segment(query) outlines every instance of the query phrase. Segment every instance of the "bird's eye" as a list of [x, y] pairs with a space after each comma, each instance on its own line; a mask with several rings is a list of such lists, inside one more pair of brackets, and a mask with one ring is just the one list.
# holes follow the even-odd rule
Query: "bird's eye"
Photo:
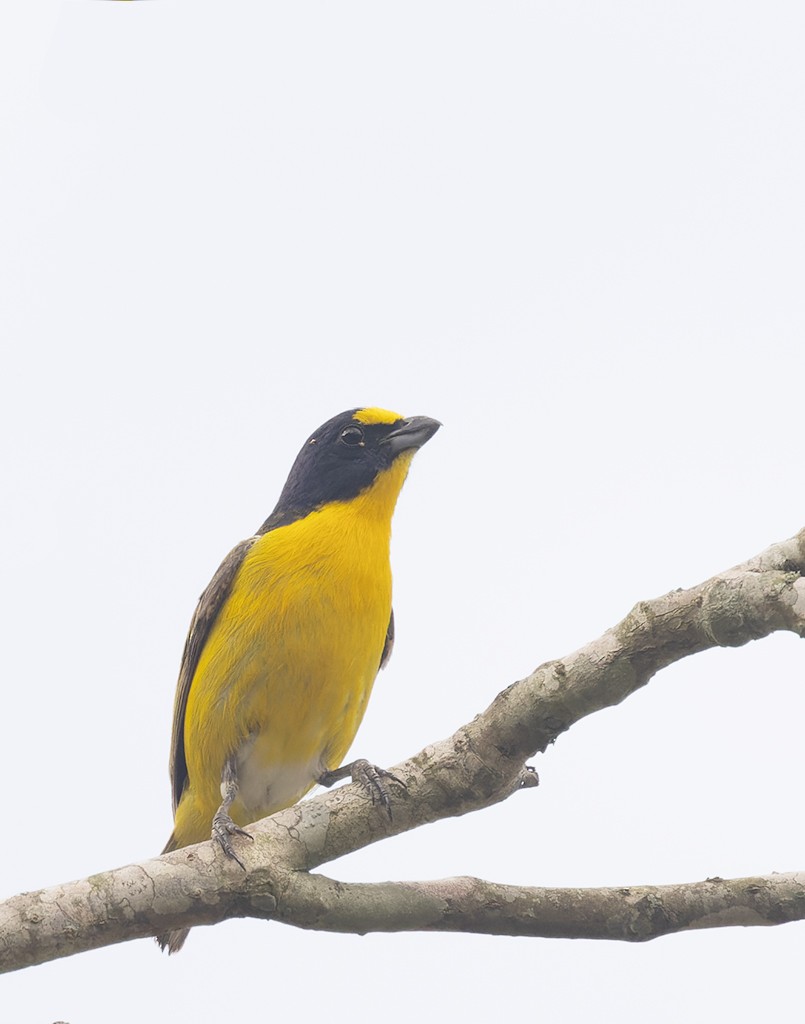
[[348, 426], [340, 433], [340, 439], [346, 444], [350, 446], [359, 446], [364, 444], [364, 434], [360, 427], [354, 426]]

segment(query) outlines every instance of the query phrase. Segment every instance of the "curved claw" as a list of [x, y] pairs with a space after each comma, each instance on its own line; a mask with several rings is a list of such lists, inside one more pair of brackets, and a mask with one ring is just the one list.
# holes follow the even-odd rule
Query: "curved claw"
[[384, 778], [397, 779], [392, 773], [372, 764], [363, 758], [352, 763], [352, 775], [353, 781], [358, 782], [369, 794], [373, 804], [379, 803], [386, 811], [390, 820], [392, 819], [391, 801], [388, 789], [383, 780]]
[[318, 779], [319, 784], [329, 787], [335, 782], [343, 779], [349, 776], [355, 782], [359, 784], [369, 795], [373, 804], [379, 804], [386, 810], [389, 820], [393, 820], [391, 801], [388, 789], [383, 780], [388, 778], [407, 790], [406, 783], [391, 772], [373, 764], [365, 759], [357, 759], [349, 764], [325, 773]]
[[245, 871], [245, 866], [235, 851], [230, 837], [237, 835], [246, 837], [253, 841], [253, 836], [242, 828], [238, 826], [228, 814], [220, 810], [214, 816], [212, 824], [212, 838], [217, 841], [227, 857], [233, 860]]

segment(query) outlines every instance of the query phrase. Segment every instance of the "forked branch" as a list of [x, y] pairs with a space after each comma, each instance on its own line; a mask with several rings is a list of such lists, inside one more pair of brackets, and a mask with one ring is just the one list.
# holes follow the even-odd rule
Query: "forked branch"
[[610, 889], [544, 889], [516, 887], [470, 879], [376, 885], [345, 884], [308, 873], [311, 869], [393, 834], [490, 805], [537, 781], [524, 763], [581, 718], [623, 700], [671, 663], [713, 647], [739, 646], [781, 630], [805, 636], [805, 532], [696, 586], [637, 604], [623, 620], [594, 641], [565, 658], [547, 663], [499, 694], [488, 709], [447, 739], [431, 745], [393, 770], [408, 786], [394, 802], [394, 821], [377, 812], [354, 785], [307, 800], [253, 826], [255, 842], [243, 850], [246, 874], [207, 843], [77, 882], [15, 897], [0, 906], [0, 969], [11, 970], [112, 943], [239, 916], [271, 918], [301, 927], [350, 932], [409, 930], [475, 931], [496, 934], [641, 939], [692, 928], [781, 923], [805, 918], [805, 873], [726, 881], [716, 879], [683, 885]]

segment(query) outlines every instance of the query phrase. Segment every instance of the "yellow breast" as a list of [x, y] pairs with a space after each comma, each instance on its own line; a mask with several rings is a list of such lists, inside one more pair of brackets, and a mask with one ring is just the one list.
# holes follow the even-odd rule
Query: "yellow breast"
[[297, 521], [264, 534], [247, 553], [202, 652], [188, 695], [184, 734], [189, 783], [175, 815], [178, 846], [205, 839], [220, 798], [221, 768], [233, 753], [238, 763], [239, 796], [231, 811], [234, 819], [244, 825], [294, 802], [308, 791], [322, 772], [340, 765], [358, 730], [378, 670], [391, 612], [390, 531], [391, 515], [411, 459], [403, 455], [357, 499], [329, 504]]

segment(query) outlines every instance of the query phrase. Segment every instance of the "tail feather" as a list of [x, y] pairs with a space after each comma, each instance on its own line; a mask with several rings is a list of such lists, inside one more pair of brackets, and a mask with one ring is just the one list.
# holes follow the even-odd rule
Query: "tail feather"
[[[163, 952], [167, 951], [169, 955], [176, 953], [182, 948], [189, 933], [190, 929], [178, 929], [156, 936], [156, 941], [160, 948]], [[172, 833], [167, 843], [162, 852], [162, 854], [168, 853], [180, 848], [175, 837], [175, 833]]]
[[169, 955], [177, 953], [183, 946], [189, 933], [190, 929], [175, 930], [156, 936], [156, 941], [160, 948], [164, 953], [166, 950]]

